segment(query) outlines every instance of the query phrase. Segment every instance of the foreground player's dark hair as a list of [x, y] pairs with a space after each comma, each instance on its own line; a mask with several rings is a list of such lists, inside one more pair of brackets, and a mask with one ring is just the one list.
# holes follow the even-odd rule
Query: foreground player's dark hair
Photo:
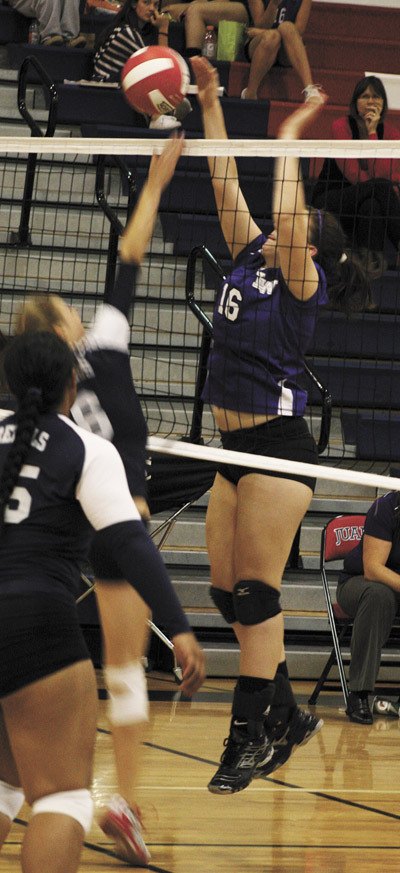
[[10, 392], [15, 396], [18, 404], [16, 416], [17, 429], [14, 441], [9, 452], [0, 482], [0, 512], [2, 516], [10, 495], [14, 488], [30, 447], [33, 434], [42, 413], [55, 410], [60, 406], [67, 386], [71, 380], [74, 363], [74, 356], [68, 345], [56, 335], [48, 332], [25, 333], [14, 338], [6, 350], [4, 357], [4, 370]]
[[[136, 0], [125, 0], [120, 10], [114, 15], [110, 16], [111, 21], [100, 33], [96, 38], [94, 47], [96, 51], [104, 44], [116, 27], [122, 27], [128, 22], [129, 13], [136, 12]], [[139, 26], [139, 20], [137, 17], [137, 23]]]

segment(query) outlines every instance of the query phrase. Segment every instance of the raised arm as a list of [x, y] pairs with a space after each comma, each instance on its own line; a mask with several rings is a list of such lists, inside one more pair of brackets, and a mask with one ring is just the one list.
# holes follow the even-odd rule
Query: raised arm
[[[305, 201], [304, 189], [299, 159], [295, 156], [287, 155], [276, 160], [274, 172], [273, 213], [274, 222], [277, 232], [277, 243], [282, 273], [292, 294], [299, 299], [306, 300], [314, 294], [318, 286], [318, 274], [312, 258], [316, 251], [308, 242], [310, 214]], [[308, 101], [286, 119], [281, 126], [278, 133], [278, 139], [287, 140], [299, 139], [307, 126], [318, 114], [327, 98], [321, 95]]]
[[174, 136], [169, 139], [160, 155], [153, 155], [150, 165], [147, 179], [143, 187], [136, 206], [129, 220], [121, 239], [119, 252], [121, 260], [126, 263], [140, 265], [145, 254], [154, 229], [162, 193], [172, 179], [175, 169], [183, 148], [183, 138]]
[[[167, 142], [161, 155], [152, 157], [146, 182], [145, 182], [135, 208], [128, 222], [120, 242], [120, 263], [113, 287], [106, 291], [104, 302], [120, 312], [127, 319], [134, 299], [138, 269], [145, 254], [154, 229], [162, 193], [171, 180], [183, 147], [183, 138], [172, 137]], [[98, 309], [93, 329], [98, 337], [101, 318], [101, 331], [103, 339], [111, 336], [116, 329], [120, 339], [123, 335], [123, 328], [116, 322], [114, 327], [108, 315], [104, 318]]]
[[[215, 198], [222, 230], [225, 240], [233, 258], [253, 239], [260, 234], [260, 229], [252, 218], [239, 184], [236, 162], [233, 158], [218, 158], [210, 157], [208, 160]], [[198, 87], [198, 99], [201, 106], [204, 129], [205, 139], [228, 139], [224, 118], [217, 90], [218, 83], [216, 70], [203, 58], [193, 57], [191, 61]]]
[[169, 25], [170, 21], [169, 17], [162, 12], [160, 14], [156, 9], [153, 14], [152, 22], [158, 30], [158, 44], [161, 46], [168, 46], [168, 39]]

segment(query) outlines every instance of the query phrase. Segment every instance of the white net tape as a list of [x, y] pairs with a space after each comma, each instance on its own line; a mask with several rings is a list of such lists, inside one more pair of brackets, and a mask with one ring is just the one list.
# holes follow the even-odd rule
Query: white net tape
[[[248, 140], [244, 139], [214, 140], [193, 139], [185, 142], [183, 156], [195, 156], [280, 157], [295, 155], [302, 157], [375, 158], [395, 159], [400, 157], [400, 141], [344, 140], [340, 141], [308, 140], [295, 141], [287, 140]], [[161, 152], [163, 147], [163, 139], [129, 139], [121, 138], [117, 140], [94, 138], [64, 138], [12, 137], [1, 137], [1, 154], [26, 154], [30, 153], [60, 155], [68, 154], [79, 155], [149, 155]]]
[[228, 450], [210, 446], [201, 446], [194, 444], [155, 437], [150, 437], [148, 441], [148, 447], [151, 452], [194, 459], [200, 461], [231, 464], [255, 468], [266, 471], [270, 470], [275, 472], [292, 473], [297, 476], [303, 476], [362, 485], [376, 489], [392, 490], [396, 491], [400, 490], [400, 478], [384, 476], [379, 474], [320, 465], [316, 465]]

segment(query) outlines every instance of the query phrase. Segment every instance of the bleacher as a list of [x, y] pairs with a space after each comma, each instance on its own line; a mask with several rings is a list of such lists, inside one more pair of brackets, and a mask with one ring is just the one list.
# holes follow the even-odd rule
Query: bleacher
[[[332, 394], [334, 409], [330, 444], [322, 460], [352, 458], [355, 466], [385, 472], [400, 459], [400, 354], [398, 340], [399, 301], [399, 273], [389, 269], [374, 285], [374, 309], [349, 317], [328, 310], [322, 314], [308, 361]], [[104, 138], [165, 136], [147, 128], [145, 121], [126, 104], [119, 90], [64, 83], [90, 78], [93, 49], [66, 49], [26, 45], [29, 21], [0, 1], [0, 124], [3, 132], [30, 134], [17, 109], [17, 75], [22, 61], [29, 56], [36, 57], [55, 83], [58, 97], [56, 133]], [[364, 7], [316, 1], [313, 8], [305, 40], [315, 79], [326, 88], [331, 100], [307, 137], [328, 139], [333, 119], [346, 113], [355, 82], [371, 67], [381, 73], [400, 73], [400, 38], [397, 9]], [[326, 657], [328, 628], [317, 570], [320, 530], [326, 518], [341, 511], [365, 511], [374, 497], [371, 490], [320, 482], [302, 529], [299, 566], [286, 570], [283, 603], [287, 615], [288, 659], [292, 675], [317, 676]], [[204, 512], [208, 498], [203, 498], [177, 526], [164, 554], [188, 617], [210, 645], [209, 672], [235, 674], [237, 667], [237, 649], [208, 598], [208, 567], [204, 534]], [[200, 157], [189, 164], [182, 159], [172, 184], [161, 203], [160, 215], [163, 246], [167, 246], [172, 270], [181, 278], [188, 254], [194, 245], [206, 244], [225, 265], [228, 254], [217, 219], [206, 160]], [[258, 101], [240, 101], [240, 94], [247, 82], [248, 64], [242, 61], [217, 65], [225, 92], [223, 102], [229, 136], [237, 138], [274, 138], [280, 122], [302, 98], [298, 78], [291, 69], [273, 70], [264, 80]], [[239, 161], [240, 180], [254, 216], [268, 229], [272, 184], [272, 161], [244, 158]], [[49, 107], [35, 68], [29, 69], [28, 99], [32, 114], [43, 128]], [[74, 242], [69, 241], [64, 278], [69, 293], [80, 294], [84, 281], [84, 270], [75, 271], [69, 263]], [[104, 281], [106, 244], [99, 230], [90, 264], [100, 263], [92, 284]], [[195, 96], [191, 96], [193, 110], [182, 123], [188, 138], [203, 136]], [[136, 327], [132, 335], [132, 355], [135, 361], [146, 356], [146, 324], [141, 331]], [[134, 174], [138, 191], [146, 174], [147, 159], [131, 157], [126, 163]], [[18, 250], [20, 288], [29, 277], [28, 252]], [[172, 321], [170, 297], [152, 299], [153, 308]], [[82, 18], [82, 30], [91, 34], [105, 23], [93, 15], [88, 19]], [[183, 350], [195, 360], [198, 348], [192, 337], [178, 338]], [[178, 24], [172, 28], [172, 45], [182, 51], [183, 30]], [[51, 233], [32, 252], [32, 259], [51, 246]], [[303, 162], [308, 191], [316, 165]], [[321, 399], [311, 388], [311, 400], [317, 423]], [[78, 212], [78, 205], [63, 203], [58, 214]], [[99, 214], [92, 202], [85, 204], [85, 217]], [[61, 265], [55, 278], [49, 274], [52, 290], [57, 291]], [[388, 115], [400, 127], [400, 110], [392, 110]], [[57, 258], [63, 260], [63, 243], [57, 237]], [[206, 288], [213, 288], [213, 277], [206, 273]], [[89, 223], [85, 245], [89, 245], [93, 225]], [[183, 293], [174, 309], [183, 312]], [[144, 380], [150, 406], [150, 380]], [[0, 254], [2, 258], [6, 247], [0, 237]], [[50, 213], [57, 208], [53, 201], [47, 208]], [[20, 184], [14, 192], [18, 203]], [[145, 268], [158, 270], [158, 263]], [[47, 275], [41, 274], [41, 281], [47, 283]], [[155, 359], [159, 350], [151, 348]]]

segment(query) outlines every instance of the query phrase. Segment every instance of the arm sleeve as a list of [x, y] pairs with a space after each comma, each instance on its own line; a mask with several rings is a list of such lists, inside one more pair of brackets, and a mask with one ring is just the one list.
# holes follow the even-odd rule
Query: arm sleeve
[[135, 264], [121, 262], [119, 266], [113, 289], [105, 296], [105, 303], [117, 309], [127, 318], [135, 295], [137, 276], [139, 267]]
[[191, 630], [168, 575], [160, 554], [147, 532], [142, 522], [125, 522], [108, 527], [96, 533], [92, 543], [90, 558], [96, 578], [104, 580], [123, 577], [135, 588], [151, 610], [155, 621], [165, 627], [167, 634], [172, 637], [179, 633], [185, 633]]
[[[101, 579], [126, 579], [138, 592], [148, 605], [155, 617], [167, 630], [170, 636], [191, 630], [159, 553], [146, 530], [130, 494], [121, 458], [113, 445], [91, 433], [77, 429], [85, 447], [85, 458], [80, 478], [76, 490], [76, 496], [96, 533], [93, 540], [91, 558], [95, 575]], [[71, 422], [70, 427], [76, 428]]]

